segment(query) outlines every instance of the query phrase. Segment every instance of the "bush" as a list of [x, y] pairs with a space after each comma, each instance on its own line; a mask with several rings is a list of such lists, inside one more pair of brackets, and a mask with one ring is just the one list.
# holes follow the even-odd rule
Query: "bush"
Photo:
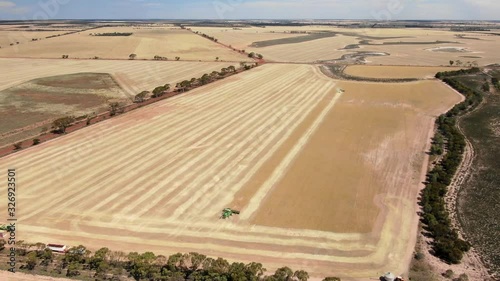
[[18, 142], [13, 144], [14, 148], [14, 150], [20, 150], [22, 147], [22, 142]]
[[453, 278], [454, 274], [453, 270], [449, 269], [442, 275], [445, 277], [450, 279]]
[[415, 252], [414, 258], [419, 261], [424, 259], [425, 257], [426, 256], [422, 253], [421, 252], [417, 252], [416, 254]]
[[461, 274], [458, 278], [452, 279], [455, 281], [468, 281], [469, 279], [467, 275], [465, 274]]
[[40, 144], [41, 140], [40, 142], [40, 139], [36, 138], [34, 139], [33, 140], [33, 145], [37, 145]]

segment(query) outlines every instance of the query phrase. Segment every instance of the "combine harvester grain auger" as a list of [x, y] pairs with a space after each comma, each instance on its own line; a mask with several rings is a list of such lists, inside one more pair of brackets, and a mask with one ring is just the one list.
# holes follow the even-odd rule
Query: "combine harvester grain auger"
[[220, 218], [222, 219], [226, 219], [230, 217], [234, 214], [240, 214], [240, 211], [234, 210], [230, 208], [226, 208], [222, 210], [222, 214]]

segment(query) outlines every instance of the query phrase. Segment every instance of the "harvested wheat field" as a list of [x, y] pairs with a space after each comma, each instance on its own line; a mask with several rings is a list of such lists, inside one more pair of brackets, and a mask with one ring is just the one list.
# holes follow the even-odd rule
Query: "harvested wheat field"
[[28, 81], [34, 79], [51, 76], [88, 72], [109, 73], [130, 97], [144, 90], [151, 90], [158, 86], [163, 85], [167, 83], [174, 84], [183, 80], [200, 77], [204, 74], [214, 71], [219, 71], [223, 68], [234, 64], [223, 62], [177, 62], [155, 61], [123, 61], [117, 60], [113, 61], [95, 60], [63, 60], [41, 59], [10, 59], [0, 58], [0, 91], [5, 89]]
[[259, 41], [279, 39], [286, 38], [292, 38], [297, 37], [304, 34], [295, 34], [269, 31], [266, 29], [255, 27], [231, 28], [211, 27], [199, 27], [190, 27], [193, 31], [197, 31], [214, 37], [224, 44], [229, 45], [240, 50], [248, 48], [252, 43]]
[[[4, 51], [10, 49], [15, 51], [25, 47], [24, 44], [28, 44], [41, 43], [37, 40], [50, 40], [45, 38], [51, 36], [52, 36], [64, 33], [70, 31], [33, 31], [11, 30], [0, 30], [0, 50]], [[37, 41], [32, 41], [35, 39]], [[13, 44], [13, 46], [10, 45]]]
[[[314, 277], [335, 276], [358, 278], [377, 277], [385, 271], [403, 272], [410, 261], [417, 224], [416, 200], [425, 160], [425, 152], [435, 117], [460, 100], [460, 96], [435, 80], [404, 84], [337, 82], [322, 75], [315, 66], [268, 64], [263, 66], [98, 124], [4, 158], [0, 159], [0, 169], [17, 168], [19, 191], [18, 239], [75, 245], [106, 246], [112, 249], [168, 254], [193, 251], [243, 262], [260, 261], [270, 270], [286, 265], [293, 268], [304, 268]], [[219, 220], [221, 210], [227, 207], [238, 208], [242, 213], [227, 220]]]
[[342, 49], [346, 46], [360, 42], [355, 37], [339, 35], [332, 37], [319, 39], [297, 43], [283, 44], [257, 48], [255, 47], [247, 48], [247, 52], [250, 51], [263, 54], [265, 58], [271, 61], [288, 62], [312, 62], [337, 59], [348, 52]]
[[[47, 58], [59, 58], [63, 55], [67, 55], [71, 58], [80, 58], [85, 59], [97, 57], [104, 59], [128, 59], [130, 54], [137, 54], [136, 59], [146, 59], [151, 60], [156, 56], [165, 57], [173, 61], [177, 56], [182, 60], [192, 60], [215, 61], [216, 57], [223, 61], [236, 61], [249, 60], [247, 57], [224, 47], [189, 31], [178, 28], [150, 27], [105, 27], [63, 36], [22, 45], [17, 48], [0, 48], [0, 57]], [[94, 36], [89, 34], [116, 33], [134, 33], [129, 36]]]
[[[500, 56], [496, 50], [500, 41], [499, 37], [488, 35], [472, 33], [462, 33], [443, 30], [415, 28], [417, 29], [377, 28], [337, 28], [325, 26], [310, 26], [298, 27], [269, 26], [265, 28], [247, 27], [233, 29], [225, 27], [191, 27], [195, 30], [213, 36], [223, 43], [248, 52], [254, 52], [262, 54], [268, 61], [287, 62], [312, 62], [338, 60], [345, 55], [351, 56], [361, 53], [370, 53], [378, 56], [367, 56], [364, 62], [371, 64], [396, 65], [447, 66], [450, 60], [461, 60], [465, 65], [474, 64], [484, 65], [500, 62]], [[331, 33], [330, 37], [316, 36], [322, 33]], [[264, 43], [263, 46], [257, 46], [253, 43]], [[309, 35], [310, 39], [300, 39]]]
[[345, 68], [344, 73], [352, 76], [361, 77], [383, 79], [401, 79], [406, 78], [425, 79], [434, 78], [436, 73], [444, 71], [453, 71], [461, 69], [457, 67], [429, 67], [407, 66], [384, 66], [362, 65], [353, 65]]

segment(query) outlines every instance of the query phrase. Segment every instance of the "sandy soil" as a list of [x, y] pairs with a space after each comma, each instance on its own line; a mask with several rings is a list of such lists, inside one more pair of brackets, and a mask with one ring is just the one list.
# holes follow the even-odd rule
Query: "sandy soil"
[[73, 279], [59, 278], [49, 277], [37, 275], [32, 275], [21, 273], [15, 273], [15, 274], [5, 271], [0, 271], [0, 280], [11, 281], [69, 281]]
[[[128, 59], [130, 54], [135, 53], [138, 59], [147, 59], [152, 60], [155, 55], [166, 57], [173, 60], [178, 56], [183, 60], [194, 60], [215, 61], [216, 56], [225, 61], [248, 61], [249, 58], [190, 32], [179, 28], [147, 27], [106, 27], [36, 42], [29, 44], [18, 45], [17, 48], [12, 47], [0, 49], [0, 57], [56, 58], [60, 58], [64, 53], [72, 58], [92, 58], [96, 56], [105, 59]], [[132, 36], [90, 36], [89, 33], [111, 33], [113, 32], [133, 32]]]
[[152, 91], [155, 87], [169, 83], [175, 85], [176, 83], [186, 79], [198, 78], [207, 73], [232, 65], [239, 66], [231, 63], [223, 62], [186, 62], [164, 61], [128, 61], [116, 60], [112, 61], [96, 60], [28, 59], [14, 59], [0, 58], [0, 90], [34, 79], [51, 76], [85, 72], [102, 73], [110, 73], [128, 95], [133, 96], [138, 93], [145, 90]]
[[[430, 81], [402, 85], [344, 82], [339, 86], [347, 91], [343, 94], [337, 92], [334, 81], [324, 77], [314, 66], [273, 64], [264, 66], [90, 127], [1, 159], [0, 168], [15, 167], [18, 172], [18, 184], [24, 191], [19, 193], [19, 239], [75, 245], [80, 243], [97, 248], [104, 246], [132, 251], [153, 251], [159, 254], [194, 251], [244, 262], [259, 261], [271, 270], [284, 265], [307, 269], [311, 276], [376, 277], [387, 270], [405, 272], [405, 259], [414, 250], [411, 244], [417, 184], [424, 157], [423, 149], [433, 118], [456, 101], [457, 97], [438, 82]], [[239, 191], [251, 184], [253, 177], [267, 177], [264, 184], [255, 186], [255, 194], [241, 210], [242, 214], [225, 221], [219, 220], [220, 209], [233, 206]], [[359, 230], [371, 228], [370, 232], [330, 232], [332, 225], [326, 218], [333, 218], [346, 227], [346, 219], [332, 212], [336, 206], [353, 210], [355, 218], [374, 211], [378, 216], [359, 220]], [[311, 224], [307, 224], [312, 201], [322, 194], [318, 204], [324, 214]], [[300, 169], [304, 179], [286, 186], [292, 193], [281, 196], [286, 183], [294, 179], [296, 169]], [[283, 209], [289, 211], [303, 230], [287, 224]], [[267, 161], [278, 161], [272, 171], [265, 171]], [[348, 205], [345, 198], [353, 198], [359, 209]], [[310, 165], [311, 161], [319, 161], [322, 165]], [[263, 224], [254, 223], [260, 218]]]
[[373, 78], [380, 78], [384, 79], [391, 78], [397, 79], [406, 78], [411, 78], [424, 79], [433, 78], [437, 72], [446, 71], [451, 71], [458, 70], [461, 68], [453, 67], [418, 67], [396, 66], [383, 66], [361, 65], [353, 65], [348, 67], [343, 71], [347, 74], [353, 76]]

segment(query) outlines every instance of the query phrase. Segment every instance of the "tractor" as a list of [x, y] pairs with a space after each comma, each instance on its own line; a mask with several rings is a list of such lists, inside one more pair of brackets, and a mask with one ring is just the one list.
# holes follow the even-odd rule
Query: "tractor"
[[236, 210], [234, 210], [230, 208], [226, 208], [222, 210], [222, 214], [220, 218], [222, 219], [226, 219], [230, 217], [234, 214], [240, 214], [240, 212]]

